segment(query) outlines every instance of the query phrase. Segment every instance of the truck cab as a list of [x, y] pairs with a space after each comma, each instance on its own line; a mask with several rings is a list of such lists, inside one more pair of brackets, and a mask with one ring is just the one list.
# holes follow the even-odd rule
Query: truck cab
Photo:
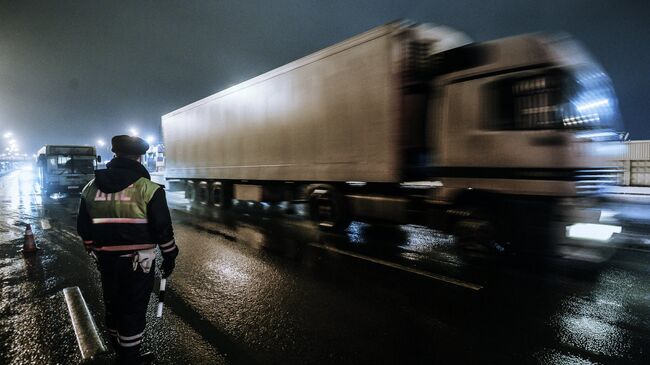
[[614, 163], [621, 150], [617, 132], [621, 128], [617, 102], [610, 80], [594, 60], [570, 38], [531, 34], [472, 44], [435, 55], [434, 74], [429, 90], [433, 96], [429, 123], [437, 128], [430, 128], [429, 158], [422, 178], [439, 180], [440, 186], [431, 192], [433, 200], [453, 204], [447, 221], [455, 234], [476, 237], [481, 229], [507, 232], [504, 242], [514, 237], [519, 240], [532, 241], [553, 232], [562, 234], [563, 229], [553, 230], [548, 225], [566, 225], [589, 216], [585, 211], [598, 212], [597, 197], [616, 181], [617, 173]]

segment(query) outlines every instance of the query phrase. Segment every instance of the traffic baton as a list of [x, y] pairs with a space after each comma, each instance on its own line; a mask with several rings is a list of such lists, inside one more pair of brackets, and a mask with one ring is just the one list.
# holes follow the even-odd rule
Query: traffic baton
[[161, 319], [162, 315], [163, 307], [165, 290], [166, 284], [166, 279], [161, 277], [160, 284], [158, 300], [157, 312], [156, 317]]

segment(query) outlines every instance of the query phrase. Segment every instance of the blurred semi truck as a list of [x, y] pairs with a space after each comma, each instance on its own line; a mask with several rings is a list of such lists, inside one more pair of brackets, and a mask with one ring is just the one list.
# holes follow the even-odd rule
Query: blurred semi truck
[[616, 151], [606, 142], [617, 138], [618, 106], [609, 79], [599, 66], [571, 39], [537, 34], [519, 36], [473, 44], [465, 35], [447, 27], [401, 21], [382, 26], [322, 50], [164, 115], [162, 125], [167, 154], [166, 179], [183, 182], [187, 197], [198, 204], [227, 208], [234, 200], [276, 202], [284, 201], [308, 203], [311, 218], [322, 228], [346, 228], [351, 220], [419, 223], [441, 228], [465, 238], [503, 241], [546, 236], [555, 222], [568, 220], [568, 211], [583, 207], [592, 214], [577, 214], [580, 220], [593, 215], [594, 196], [615, 179], [615, 171], [607, 162]]
[[42, 192], [47, 194], [58, 193], [79, 192], [90, 180], [94, 178], [94, 171], [96, 168], [96, 162], [101, 162], [101, 158], [96, 153], [95, 147], [91, 146], [63, 145], [45, 145], [38, 151], [37, 160], [40, 187]]

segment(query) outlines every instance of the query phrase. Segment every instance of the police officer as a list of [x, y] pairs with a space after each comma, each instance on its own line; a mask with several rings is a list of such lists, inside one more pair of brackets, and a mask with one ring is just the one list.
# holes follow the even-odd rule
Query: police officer
[[96, 256], [100, 273], [106, 312], [106, 325], [120, 364], [142, 364], [152, 361], [152, 354], [139, 354], [144, 332], [147, 308], [154, 281], [154, 262], [156, 245], [160, 249], [163, 259], [161, 269], [163, 277], [168, 277], [173, 271], [178, 250], [175, 244], [170, 215], [163, 188], [159, 185], [151, 182], [149, 173], [140, 162], [142, 156], [150, 146], [139, 137], [120, 135], [112, 138], [112, 150], [116, 156], [106, 165], [108, 169], [96, 170], [94, 179], [87, 184], [82, 191], [77, 223], [77, 230], [90, 254]]

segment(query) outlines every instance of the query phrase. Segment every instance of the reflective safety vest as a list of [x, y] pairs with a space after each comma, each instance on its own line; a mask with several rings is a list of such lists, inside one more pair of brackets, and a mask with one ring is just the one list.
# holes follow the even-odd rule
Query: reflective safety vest
[[160, 186], [146, 178], [142, 177], [121, 191], [113, 193], [105, 193], [98, 189], [93, 178], [84, 188], [81, 194], [92, 222], [93, 249], [101, 251], [127, 251], [154, 248], [155, 244], [152, 240], [148, 224], [147, 206], [157, 190]]

